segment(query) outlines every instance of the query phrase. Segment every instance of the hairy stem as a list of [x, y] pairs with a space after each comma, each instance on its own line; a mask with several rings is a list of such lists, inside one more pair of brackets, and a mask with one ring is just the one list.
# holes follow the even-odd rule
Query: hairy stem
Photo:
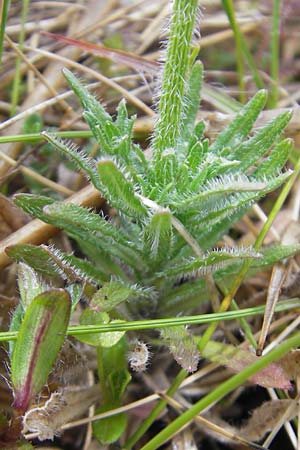
[[174, 147], [178, 140], [184, 105], [184, 96], [186, 79], [189, 66], [189, 60], [191, 43], [197, 14], [197, 0], [174, 0], [172, 16], [169, 33], [167, 49], [166, 62], [164, 66], [160, 98], [158, 110], [158, 117], [155, 128], [153, 141], [154, 151], [154, 160], [159, 161], [160, 156], [165, 149]]

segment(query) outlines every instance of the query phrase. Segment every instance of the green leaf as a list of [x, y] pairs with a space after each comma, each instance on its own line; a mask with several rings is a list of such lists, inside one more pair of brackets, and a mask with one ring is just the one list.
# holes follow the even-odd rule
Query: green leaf
[[105, 283], [94, 295], [91, 301], [91, 306], [101, 312], [108, 312], [124, 302], [138, 297], [145, 297], [153, 295], [150, 289], [143, 289], [136, 285], [130, 284], [126, 284], [122, 282], [118, 281], [110, 281], [109, 283]]
[[38, 133], [42, 130], [43, 126], [43, 121], [41, 115], [36, 113], [33, 113], [25, 119], [23, 127], [23, 133], [26, 134]]
[[[97, 350], [98, 372], [102, 391], [103, 405], [95, 412], [98, 413], [106, 411], [119, 407], [122, 403], [122, 397], [127, 385], [131, 379], [131, 377], [127, 369], [126, 352], [127, 354], [127, 345], [124, 337], [111, 347], [107, 348], [99, 346]], [[119, 439], [125, 430], [127, 422], [127, 416], [123, 413], [108, 418], [99, 420], [93, 423], [93, 434], [100, 443], [105, 444], [112, 443]]]
[[290, 153], [293, 148], [294, 144], [291, 139], [284, 139], [275, 146], [267, 157], [260, 163], [256, 169], [252, 172], [251, 177], [260, 178], [267, 177], [271, 177], [282, 169], [287, 161]]
[[171, 253], [172, 241], [172, 216], [169, 210], [165, 209], [161, 209], [160, 211], [154, 213], [150, 221], [144, 228], [144, 233], [143, 237], [144, 245], [144, 250], [147, 255], [155, 264], [159, 264], [163, 260], [167, 260]]
[[[65, 230], [68, 234], [76, 239], [80, 239], [86, 243], [89, 242], [102, 254], [102, 262], [104, 258], [102, 250], [107, 254], [114, 257], [135, 269], [138, 272], [146, 269], [142, 253], [138, 247], [138, 243], [134, 242], [119, 229], [101, 215], [93, 213], [86, 208], [71, 203], [67, 204], [57, 202], [44, 211], [51, 222]], [[74, 258], [74, 267], [80, 268], [81, 264], [79, 258], [76, 262]], [[72, 258], [66, 258], [63, 254], [63, 260], [67, 262], [68, 259], [71, 263]], [[112, 272], [119, 271], [116, 265]], [[93, 272], [91, 267], [88, 272]], [[111, 267], [114, 265], [111, 260]], [[111, 258], [107, 257], [108, 262]], [[103, 280], [103, 276], [99, 279]]]
[[22, 263], [19, 263], [18, 268], [18, 287], [20, 294], [21, 305], [25, 311], [35, 297], [45, 291], [46, 291], [47, 287], [38, 276], [36, 272], [30, 267], [26, 264]]
[[29, 244], [19, 244], [6, 249], [6, 253], [14, 260], [18, 262], [23, 262], [29, 265], [38, 273], [43, 276], [49, 277], [55, 280], [61, 277], [71, 282], [82, 280], [83, 282], [90, 281], [98, 283], [106, 279], [105, 275], [93, 265], [89, 262], [75, 256], [66, 254], [53, 247], [41, 246], [36, 246]]
[[251, 130], [254, 123], [265, 104], [267, 99], [267, 91], [261, 90], [250, 100], [236, 116], [235, 118], [227, 128], [219, 134], [217, 138], [211, 146], [210, 148], [210, 152], [218, 154], [222, 152], [225, 147], [234, 147], [240, 143], [248, 134]]
[[[27, 268], [30, 265], [29, 273], [31, 269], [32, 273], [37, 273], [43, 276], [58, 279], [58, 275], [60, 272], [51, 259], [49, 255], [42, 247], [29, 244], [20, 244], [6, 248], [6, 252], [10, 258], [17, 262], [22, 263], [26, 263], [20, 267], [24, 267], [25, 264]], [[19, 286], [20, 292], [24, 292], [24, 296], [28, 295], [27, 294], [27, 289], [30, 282], [34, 283], [34, 277], [30, 278], [30, 272], [28, 275], [28, 279], [23, 281], [21, 279], [21, 283], [25, 284], [24, 288]]]
[[103, 192], [108, 201], [115, 207], [127, 214], [134, 217], [141, 217], [147, 215], [147, 210], [146, 208], [140, 199], [136, 194], [132, 183], [117, 166], [112, 160], [101, 160], [98, 164], [98, 170], [101, 183], [103, 186]]
[[266, 188], [266, 183], [259, 181], [254, 180], [256, 179], [251, 180], [245, 175], [231, 176], [233, 175], [223, 175], [209, 181], [202, 186], [200, 192], [195, 195], [188, 196], [183, 200], [173, 206], [178, 210], [190, 207], [197, 207], [198, 204], [201, 204], [201, 208], [205, 209], [206, 205], [205, 203], [207, 199], [210, 201], [210, 197], [215, 197], [211, 200], [215, 201], [217, 196], [221, 196], [223, 198], [235, 192], [250, 192], [261, 191]]
[[[127, 417], [125, 413], [121, 413], [111, 417], [105, 418], [92, 423], [93, 433], [94, 437], [102, 444], [111, 444], [117, 441], [124, 432], [126, 428], [127, 424]], [[107, 411], [114, 408], [111, 404], [111, 407], [107, 406], [107, 407], [104, 406], [96, 409], [95, 414], [99, 414]]]
[[[97, 347], [101, 345], [104, 347], [112, 347], [124, 336], [125, 332], [109, 332], [107, 333], [96, 333], [86, 334], [82, 336], [78, 336], [78, 340], [93, 346]], [[85, 309], [82, 313], [79, 320], [81, 325], [92, 325], [107, 324], [111, 322], [107, 313], [94, 311], [90, 309]]]
[[255, 258], [259, 258], [262, 256], [251, 249], [236, 248], [234, 249], [227, 249], [216, 250], [209, 252], [201, 258], [191, 258], [188, 260], [166, 268], [162, 274], [157, 273], [157, 276], [165, 277], [165, 276], [186, 278], [203, 276], [207, 273], [216, 270], [234, 259]]
[[230, 156], [231, 159], [240, 160], [239, 170], [244, 171], [250, 167], [260, 159], [266, 152], [278, 139], [291, 118], [291, 112], [287, 111], [281, 114], [258, 131], [251, 139], [237, 147], [237, 149], [232, 151], [230, 149], [225, 156]]
[[17, 206], [23, 209], [26, 213], [39, 219], [47, 223], [48, 223], [43, 212], [44, 207], [55, 202], [55, 200], [49, 197], [39, 195], [27, 194], [18, 194], [14, 196], [14, 201]]
[[59, 289], [52, 289], [41, 294], [34, 298], [26, 311], [13, 352], [11, 364], [11, 375], [14, 392], [14, 405], [16, 409], [23, 411], [27, 409], [32, 399], [41, 389], [46, 382], [51, 369], [64, 340], [70, 316], [71, 306], [71, 300], [69, 295], [65, 290]]
[[180, 138], [183, 142], [188, 141], [190, 135], [193, 131], [195, 122], [199, 107], [201, 94], [201, 89], [203, 73], [203, 67], [201, 61], [196, 61], [191, 70], [189, 77], [186, 95], [185, 96], [184, 103], [186, 106], [182, 119], [182, 129], [181, 133]]
[[95, 96], [90, 93], [72, 72], [71, 73], [67, 68], [63, 69], [63, 73], [66, 79], [73, 90], [80, 100], [84, 109], [93, 113], [96, 117], [99, 122], [111, 121], [111, 117], [105, 110], [101, 104], [96, 100]]
[[95, 187], [100, 190], [101, 188], [99, 180], [95, 166], [93, 161], [87, 156], [85, 152], [79, 150], [74, 143], [70, 142], [66, 142], [54, 135], [42, 132], [42, 136], [58, 150], [64, 155], [68, 157], [72, 162], [74, 162], [78, 169], [82, 169], [89, 178]]

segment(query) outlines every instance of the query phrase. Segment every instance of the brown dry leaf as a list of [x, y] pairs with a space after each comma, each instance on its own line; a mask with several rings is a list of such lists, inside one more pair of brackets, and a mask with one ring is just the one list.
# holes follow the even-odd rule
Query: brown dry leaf
[[239, 434], [248, 440], [257, 441], [261, 440], [268, 432], [272, 431], [279, 421], [281, 417], [285, 414], [288, 408], [292, 407], [288, 420], [291, 420], [297, 413], [298, 406], [296, 400], [286, 399], [284, 400], [271, 400], [264, 403], [253, 411], [252, 415], [248, 421], [239, 430]]
[[59, 434], [59, 429], [66, 423], [79, 417], [93, 404], [99, 401], [101, 392], [99, 384], [91, 387], [79, 387], [58, 392], [53, 393], [47, 402], [41, 407], [37, 407], [33, 408], [26, 413], [23, 420], [23, 433], [31, 432], [38, 433], [38, 439], [41, 440], [52, 439]]
[[[258, 358], [256, 355], [247, 350], [227, 344], [222, 344], [224, 343], [210, 341], [206, 346], [201, 355], [213, 362], [216, 362], [229, 368], [235, 372], [239, 372], [246, 368], [249, 365], [255, 362]], [[291, 385], [290, 380], [285, 371], [279, 363], [272, 363], [267, 367], [248, 379], [253, 383], [265, 387], [269, 387], [285, 389], [290, 389]]]
[[[273, 400], [267, 401], [253, 411], [251, 417], [239, 427], [234, 427], [219, 417], [217, 417], [212, 413], [207, 414], [205, 417], [225, 430], [248, 441], [252, 441], [257, 442], [263, 439], [263, 437], [275, 427], [283, 415], [287, 412], [288, 408], [292, 408], [287, 420], [291, 420], [297, 413], [298, 405], [295, 400], [286, 399], [284, 400]], [[206, 429], [207, 433], [214, 436], [219, 442], [230, 442], [231, 440], [212, 431], [210, 429]]]
[[298, 349], [297, 349], [290, 352], [283, 357], [278, 362], [285, 372], [289, 378], [290, 379], [296, 380], [297, 376], [298, 378], [300, 374], [300, 350]]

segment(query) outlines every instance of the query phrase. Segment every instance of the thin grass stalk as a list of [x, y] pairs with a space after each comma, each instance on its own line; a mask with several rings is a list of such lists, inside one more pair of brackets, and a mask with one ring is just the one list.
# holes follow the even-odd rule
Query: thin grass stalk
[[232, 0], [222, 0], [223, 6], [226, 13], [232, 29], [233, 30], [236, 46], [237, 69], [239, 81], [240, 99], [241, 103], [245, 103], [246, 99], [245, 86], [244, 74], [243, 51], [242, 40], [240, 31], [236, 20], [234, 8]]
[[247, 379], [266, 367], [270, 364], [276, 361], [288, 353], [291, 349], [296, 348], [300, 345], [300, 334], [299, 332], [285, 341], [272, 351], [259, 359], [249, 366], [220, 385], [215, 389], [196, 403], [188, 410], [182, 414], [146, 444], [141, 450], [155, 450], [175, 435], [186, 426], [199, 414], [207, 408], [219, 401], [235, 389], [244, 383]]
[[[219, 320], [233, 320], [252, 316], [264, 314], [264, 305], [250, 308], [240, 309], [237, 311], [231, 311], [208, 314], [157, 319], [122, 322], [98, 325], [80, 325], [68, 326], [67, 335], [76, 336], [94, 333], [98, 333], [130, 331], [153, 329], [184, 325], [196, 325], [204, 323], [210, 323]], [[279, 302], [276, 307], [276, 312], [281, 312], [300, 307], [300, 299], [292, 299], [287, 301]], [[17, 339], [18, 333], [17, 331], [8, 331], [6, 332], [0, 332], [0, 342], [8, 341]]]
[[0, 68], [2, 64], [3, 49], [4, 45], [4, 40], [6, 25], [9, 7], [10, 5], [10, 0], [3, 0], [2, 2], [1, 15], [0, 35]]
[[[20, 90], [21, 76], [21, 60], [18, 55], [16, 59], [15, 69], [15, 73], [12, 90], [11, 103], [11, 116], [15, 115], [17, 106], [19, 101]], [[22, 4], [21, 27], [19, 38], [19, 47], [21, 51], [24, 43], [26, 30], [25, 31], [25, 26], [28, 13], [30, 0], [23, 0]]]
[[280, 22], [280, 18], [281, 0], [273, 0], [272, 15], [271, 41], [271, 67], [270, 69], [272, 81], [271, 89], [271, 93], [269, 105], [271, 108], [275, 108], [277, 104], [278, 100], [279, 74], [279, 56]]
[[[161, 399], [155, 406], [151, 412], [145, 420], [141, 424], [124, 445], [124, 449], [129, 450], [133, 447], [136, 443], [146, 432], [159, 415], [166, 405], [166, 400]], [[167, 392], [167, 396], [173, 396], [181, 384], [188, 375], [186, 371], [182, 369], [175, 378]], [[238, 320], [243, 320], [240, 316]]]

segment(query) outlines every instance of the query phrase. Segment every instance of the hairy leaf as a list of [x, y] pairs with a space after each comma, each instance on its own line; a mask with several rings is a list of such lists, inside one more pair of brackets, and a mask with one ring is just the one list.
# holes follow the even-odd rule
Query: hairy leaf
[[14, 347], [11, 364], [11, 374], [14, 393], [14, 405], [18, 410], [25, 411], [33, 398], [40, 390], [46, 382], [50, 371], [64, 340], [70, 316], [71, 306], [71, 300], [69, 295], [65, 290], [59, 289], [52, 289], [41, 294], [34, 298], [27, 309], [19, 331], [17, 340]]

